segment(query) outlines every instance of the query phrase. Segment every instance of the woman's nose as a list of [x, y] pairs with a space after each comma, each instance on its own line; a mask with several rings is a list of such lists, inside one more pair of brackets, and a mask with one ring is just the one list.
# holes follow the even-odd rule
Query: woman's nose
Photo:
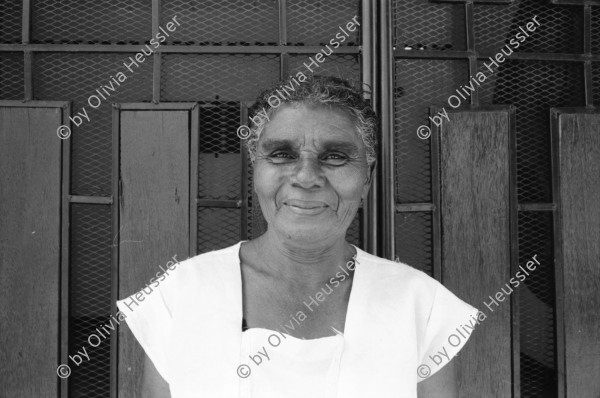
[[324, 179], [322, 169], [318, 158], [302, 158], [298, 163], [294, 171], [293, 182], [306, 189], [317, 188], [324, 186]]

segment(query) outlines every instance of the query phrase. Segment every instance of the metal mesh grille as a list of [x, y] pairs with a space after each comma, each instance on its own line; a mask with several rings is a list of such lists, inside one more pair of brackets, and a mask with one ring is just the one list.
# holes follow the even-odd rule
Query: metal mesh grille
[[0, 3], [0, 43], [9, 44], [20, 44], [22, 41], [22, 30], [21, 26], [22, 22], [22, 1], [14, 0], [7, 0]]
[[240, 234], [241, 218], [240, 210], [233, 208], [205, 208], [199, 207], [198, 212], [198, 254], [220, 249], [237, 243], [241, 238]]
[[119, 241], [112, 242], [111, 231], [111, 206], [101, 205], [73, 204], [71, 208], [71, 225], [70, 292], [69, 353], [75, 353], [84, 346], [91, 360], [84, 359], [80, 366], [71, 366], [72, 373], [69, 379], [70, 397], [79, 398], [103, 398], [110, 395], [109, 387], [110, 372], [110, 342], [105, 340], [95, 348], [91, 347], [87, 340], [91, 333], [95, 333], [95, 328], [105, 324], [111, 316], [111, 246]]
[[[585, 105], [585, 92], [583, 62], [563, 62], [534, 60], [543, 56], [527, 54], [532, 60], [508, 60], [492, 73], [479, 60], [478, 67], [486, 73], [487, 79], [478, 90], [480, 105], [514, 105], [517, 113], [517, 192], [519, 203], [552, 203], [551, 149], [549, 112], [552, 107], [580, 107]], [[556, 354], [554, 327], [555, 296], [552, 212], [521, 212], [518, 219], [519, 261], [523, 265], [536, 253], [542, 264], [520, 289], [519, 300], [520, 323], [519, 328], [521, 349], [520, 366], [521, 392], [522, 397], [555, 397], [557, 393]], [[468, 80], [467, 63], [461, 61], [402, 59], [402, 51], [396, 53], [395, 76], [395, 116], [396, 202], [431, 202], [429, 142], [418, 140], [415, 129], [421, 124], [429, 125], [427, 107], [445, 102], [450, 94]], [[517, 52], [557, 54], [555, 59], [576, 58], [584, 51], [584, 7], [554, 5], [538, 0], [517, 0], [503, 5], [473, 4], [473, 34], [477, 56], [487, 53], [495, 54], [513, 39], [535, 15], [540, 24], [518, 48]], [[397, 50], [425, 50], [464, 49], [464, 31], [472, 25], [465, 22], [465, 5], [455, 5], [399, 0], [394, 2], [394, 42]], [[424, 263], [431, 264], [432, 239], [430, 213], [422, 213], [425, 219], [417, 218], [419, 213], [399, 213], [395, 219], [396, 249], [400, 260], [419, 267]], [[592, 52], [600, 51], [600, 8], [592, 6]], [[600, 104], [600, 62], [592, 65], [594, 100]], [[413, 253], [402, 253], [412, 247], [420, 247]]]
[[0, 99], [5, 100], [19, 100], [24, 99], [24, 82], [23, 59], [23, 53], [0, 53]]
[[397, 257], [400, 261], [420, 270], [433, 277], [433, 259], [432, 244], [433, 240], [432, 229], [432, 217], [430, 212], [406, 212], [404, 213], [397, 213], [395, 217], [395, 249]]
[[552, 195], [549, 111], [551, 107], [581, 106], [585, 105], [583, 94], [583, 66], [579, 63], [574, 63], [539, 61], [505, 61], [493, 80], [487, 80], [481, 85], [481, 103], [513, 105], [517, 108], [517, 189], [519, 202], [552, 202]]
[[201, 108], [200, 115], [199, 162], [198, 166], [199, 176], [199, 199], [239, 199], [241, 194], [241, 165], [240, 145], [236, 130], [239, 125], [239, 112], [240, 107], [238, 103], [223, 103]]
[[358, 45], [359, 41], [358, 28], [353, 32], [346, 30], [346, 24], [356, 16], [360, 23], [360, 0], [340, 0], [333, 2], [319, 0], [315, 1], [311, 0], [288, 0], [287, 4], [288, 28], [288, 43], [295, 45], [323, 45], [328, 44], [330, 40], [334, 38], [339, 31], [340, 25], [349, 35], [341, 45]]
[[163, 0], [161, 18], [163, 22], [177, 15], [177, 20], [181, 24], [173, 33], [169, 33], [171, 37], [166, 40], [166, 44], [207, 45], [278, 45], [278, 7], [277, 0], [250, 1], [246, 0], [204, 0], [200, 2], [191, 2], [183, 0]]
[[394, 108], [395, 126], [395, 179], [396, 199], [397, 203], [431, 202], [431, 165], [429, 140], [422, 140], [418, 138], [416, 131], [420, 125], [429, 125], [429, 106], [444, 103], [450, 94], [461, 84], [468, 80], [468, 63], [463, 61], [429, 60], [415, 60], [401, 59], [396, 61], [395, 68]]
[[477, 51], [497, 52], [520, 31], [518, 26], [523, 26], [537, 15], [536, 19], [540, 24], [520, 46], [516, 52], [583, 53], [583, 7], [578, 7], [550, 5], [538, 0], [523, 0], [514, 2], [509, 5], [474, 5], [474, 27]]
[[591, 47], [592, 53], [596, 54], [600, 53], [600, 7], [591, 7]]
[[526, 397], [535, 397], [546, 398], [555, 397], [557, 389], [555, 377], [555, 336], [554, 332], [555, 326], [554, 312], [555, 302], [554, 258], [553, 251], [553, 221], [551, 212], [520, 212], [518, 220], [519, 230], [519, 264], [523, 266], [535, 255], [540, 264], [526, 279], [523, 287], [519, 287], [520, 339], [521, 396]]
[[402, 1], [394, 1], [393, 15], [394, 25], [394, 46], [399, 49], [414, 50], [462, 50], [466, 49], [465, 18], [464, 5], [438, 4], [420, 0], [404, 0]]
[[315, 75], [328, 75], [356, 81], [361, 81], [361, 73], [359, 59], [358, 55], [332, 55], [325, 58], [325, 60], [318, 68], [311, 64], [312, 62], [309, 57], [315, 58], [313, 55], [302, 55], [289, 56], [290, 75], [295, 76], [297, 72], [301, 72], [307, 76], [311, 73], [306, 64], [310, 67]]
[[347, 230], [346, 239], [348, 242], [353, 244], [358, 247], [362, 248], [362, 221], [361, 223], [362, 217], [362, 209], [359, 209], [353, 221]]
[[151, 10], [151, 2], [144, 0], [98, 0], [90, 1], [68, 0], [38, 0], [33, 2], [32, 17], [32, 42], [36, 43], [109, 44], [136, 44], [143, 43], [151, 39], [152, 35]]
[[277, 56], [269, 55], [236, 55], [222, 54], [216, 55], [180, 54], [162, 56], [161, 101], [211, 101], [215, 100], [228, 101], [254, 100], [265, 87], [276, 82], [279, 78], [279, 60]]
[[[247, 233], [247, 239], [251, 239], [256, 238], [255, 233], [254, 223], [253, 221], [256, 216], [254, 213], [253, 192], [253, 167], [251, 163], [248, 158], [245, 178], [246, 184], [244, 188], [248, 199], [247, 214], [245, 225]], [[247, 151], [246, 147], [244, 146], [242, 151]]]
[[[71, 193], [77, 195], [111, 196], [112, 126], [111, 116], [112, 112], [111, 102], [148, 101], [152, 100], [152, 63], [150, 58], [145, 61], [132, 74], [122, 65], [132, 54], [58, 53], [39, 53], [34, 58], [34, 75], [35, 99], [56, 100], [73, 100], [72, 111], [73, 115], [85, 108], [90, 119], [90, 123], [84, 118], [80, 128], [72, 124]], [[110, 97], [106, 98], [96, 110], [88, 104], [88, 96], [99, 94], [95, 91], [101, 86], [109, 83], [110, 77], [124, 70], [127, 78]]]

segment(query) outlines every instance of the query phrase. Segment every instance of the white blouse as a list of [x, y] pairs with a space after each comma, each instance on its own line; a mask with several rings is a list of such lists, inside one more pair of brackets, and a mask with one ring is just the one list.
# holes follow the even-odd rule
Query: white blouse
[[242, 332], [242, 290], [239, 252], [242, 241], [233, 246], [196, 256], [179, 263], [161, 282], [156, 281], [139, 305], [130, 305], [135, 295], [116, 302], [130, 329], [163, 378], [169, 383], [172, 398], [205, 397], [217, 398], [308, 397], [318, 398], [389, 397], [416, 398], [416, 383], [437, 372], [464, 346], [477, 322], [476, 309], [458, 298], [436, 280], [409, 266], [374, 256], [357, 248], [356, 264], [343, 334], [308, 340], [298, 339], [281, 331], [253, 328]]
[[[343, 337], [339, 335], [307, 340], [299, 339], [285, 333], [281, 334], [271, 330], [259, 328], [252, 328], [242, 332], [242, 349], [240, 353], [240, 362], [249, 365], [252, 372], [243, 381], [240, 386], [240, 398], [263, 397], [310, 398], [329, 398], [335, 396], [338, 375], [343, 346]], [[257, 353], [266, 353], [268, 360], [263, 354], [256, 358]], [[251, 354], [256, 362], [250, 359]]]

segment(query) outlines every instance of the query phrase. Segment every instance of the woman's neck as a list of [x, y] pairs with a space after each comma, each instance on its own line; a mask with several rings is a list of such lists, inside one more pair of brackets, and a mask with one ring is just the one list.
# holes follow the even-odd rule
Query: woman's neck
[[267, 232], [255, 240], [251, 241], [261, 261], [261, 270], [274, 278], [294, 284], [298, 283], [306, 285], [319, 285], [328, 280], [340, 270], [339, 266], [344, 266], [356, 254], [354, 248], [342, 237], [334, 240], [315, 243], [307, 243], [300, 241], [285, 241], [281, 239], [279, 234]]

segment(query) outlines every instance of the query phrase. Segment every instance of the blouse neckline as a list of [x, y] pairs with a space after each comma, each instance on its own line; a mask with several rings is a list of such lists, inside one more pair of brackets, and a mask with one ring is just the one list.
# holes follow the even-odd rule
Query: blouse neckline
[[[241, 332], [244, 334], [254, 330], [262, 330], [274, 333], [283, 333], [294, 341], [306, 342], [317, 341], [324, 341], [326, 338], [331, 340], [336, 338], [343, 337], [348, 334], [348, 327], [353, 324], [351, 322], [354, 311], [356, 296], [360, 293], [356, 293], [357, 287], [360, 285], [356, 282], [360, 279], [357, 277], [363, 273], [358, 271], [361, 268], [359, 258], [362, 258], [362, 250], [353, 244], [349, 243], [356, 249], [356, 256], [354, 260], [355, 265], [353, 279], [344, 322], [344, 331], [329, 336], [325, 336], [309, 339], [298, 338], [282, 332], [265, 328], [249, 328]], [[237, 254], [237, 261], [238, 265], [236, 269], [237, 276], [239, 283], [240, 289], [243, 289], [241, 267], [242, 260], [240, 255], [242, 243], [249, 241], [247, 240], [241, 240], [236, 244], [234, 252]], [[242, 326], [243, 316], [243, 290], [240, 290], [240, 298], [239, 302], [240, 314], [239, 325]]]

